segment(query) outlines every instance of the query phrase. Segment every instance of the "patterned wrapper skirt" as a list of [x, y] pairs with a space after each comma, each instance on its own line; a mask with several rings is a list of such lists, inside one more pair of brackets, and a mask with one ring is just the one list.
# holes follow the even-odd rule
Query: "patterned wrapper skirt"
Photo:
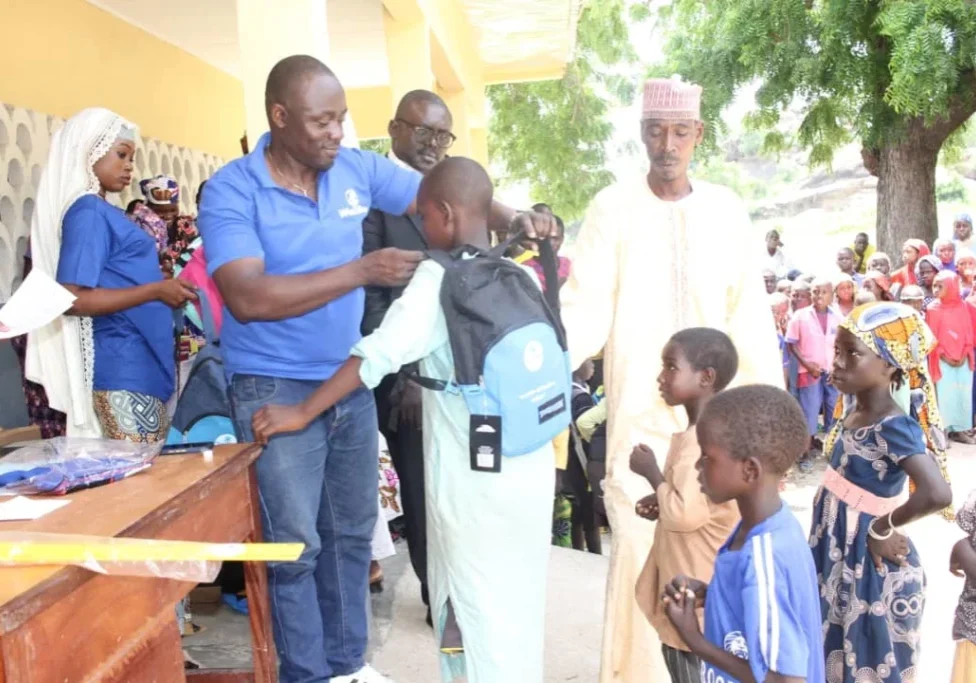
[[122, 390], [93, 392], [93, 408], [102, 430], [104, 438], [141, 443], [155, 443], [166, 439], [170, 424], [165, 403], [158, 398], [134, 392]]

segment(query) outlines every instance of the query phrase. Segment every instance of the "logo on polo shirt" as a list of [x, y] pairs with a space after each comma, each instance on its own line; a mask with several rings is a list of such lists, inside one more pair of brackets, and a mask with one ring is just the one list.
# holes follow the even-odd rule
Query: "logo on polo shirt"
[[344, 194], [347, 206], [338, 210], [340, 218], [346, 218], [366, 214], [368, 211], [368, 207], [362, 206], [356, 191], [350, 188], [346, 190]]

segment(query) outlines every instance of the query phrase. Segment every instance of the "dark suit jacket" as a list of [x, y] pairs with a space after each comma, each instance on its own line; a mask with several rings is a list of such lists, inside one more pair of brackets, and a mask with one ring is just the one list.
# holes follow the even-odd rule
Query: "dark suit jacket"
[[[417, 251], [426, 251], [428, 247], [423, 231], [421, 218], [417, 215], [398, 216], [371, 209], [363, 223], [363, 254], [389, 247]], [[362, 326], [362, 335], [368, 335], [379, 326], [392, 302], [401, 296], [405, 288], [401, 287], [392, 288], [368, 286], [365, 289], [365, 310]]]

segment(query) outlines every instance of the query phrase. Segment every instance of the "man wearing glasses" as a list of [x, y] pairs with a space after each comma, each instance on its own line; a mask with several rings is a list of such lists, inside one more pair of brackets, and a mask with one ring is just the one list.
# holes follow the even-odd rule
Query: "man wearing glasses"
[[[413, 368], [405, 368], [399, 374], [387, 377], [375, 390], [379, 427], [387, 442], [392, 460], [400, 479], [400, 491], [411, 563], [421, 583], [422, 599], [428, 606], [427, 621], [431, 623], [427, 584], [426, 527], [422, 434], [421, 429], [421, 388], [406, 377], [405, 372]], [[443, 100], [433, 92], [415, 89], [403, 97], [388, 127], [391, 140], [389, 159], [401, 167], [425, 174], [439, 162], [456, 139], [452, 132], [452, 116]], [[419, 215], [396, 215], [372, 208], [363, 223], [363, 255], [389, 247], [424, 252], [428, 247]], [[379, 326], [392, 302], [402, 294], [404, 287], [368, 286], [366, 290], [365, 312], [362, 327], [362, 335], [368, 335]]]

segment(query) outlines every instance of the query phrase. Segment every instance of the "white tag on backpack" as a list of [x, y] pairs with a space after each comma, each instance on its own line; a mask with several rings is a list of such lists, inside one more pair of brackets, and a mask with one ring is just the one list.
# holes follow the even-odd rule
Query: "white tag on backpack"
[[471, 467], [473, 471], [498, 473], [501, 469], [501, 419], [497, 416], [478, 416], [472, 415], [470, 421], [470, 429], [469, 434]]

